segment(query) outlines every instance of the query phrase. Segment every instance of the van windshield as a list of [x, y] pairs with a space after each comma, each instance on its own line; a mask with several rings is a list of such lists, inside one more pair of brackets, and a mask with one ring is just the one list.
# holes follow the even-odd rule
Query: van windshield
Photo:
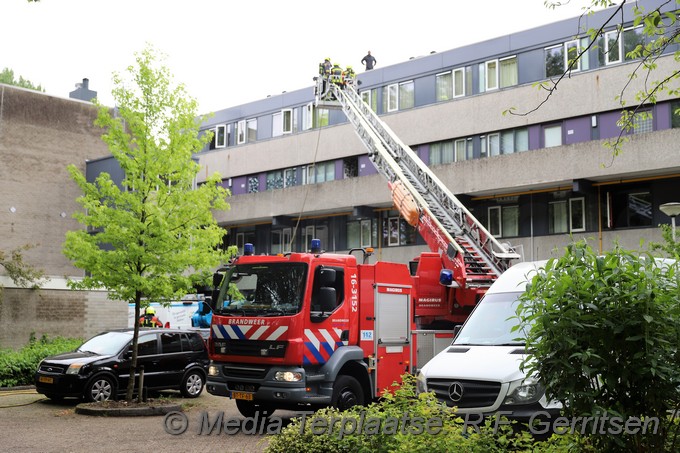
[[518, 299], [522, 292], [487, 294], [480, 302], [466, 321], [453, 343], [455, 345], [487, 345], [491, 346], [506, 345], [524, 345], [525, 334], [520, 331], [510, 331], [519, 322], [516, 316], [516, 309], [519, 302]]

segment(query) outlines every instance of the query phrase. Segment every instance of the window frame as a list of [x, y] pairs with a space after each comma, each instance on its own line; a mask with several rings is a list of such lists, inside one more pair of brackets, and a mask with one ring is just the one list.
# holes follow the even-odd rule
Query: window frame
[[[569, 221], [568, 223], [569, 231], [573, 233], [576, 232], [582, 232], [586, 231], [586, 218], [585, 201], [585, 197], [578, 197], [576, 198], [569, 198], [568, 209]], [[574, 227], [574, 212], [573, 205], [577, 202], [581, 204], [581, 213], [580, 220], [582, 227]]]
[[[227, 124], [222, 124], [215, 126], [215, 148], [226, 148], [227, 144]], [[220, 129], [223, 132], [220, 134]], [[220, 136], [222, 138], [220, 142], [220, 140]]]
[[[499, 59], [492, 59], [494, 60], [489, 60], [485, 62], [485, 91], [490, 91], [499, 89]], [[490, 67], [494, 65], [493, 73], [495, 85], [490, 85], [490, 81], [491, 77], [489, 75], [491, 74]]]
[[245, 144], [247, 135], [246, 132], [246, 120], [241, 120], [237, 122], [237, 144]]
[[[505, 88], [519, 85], [519, 72], [517, 55], [512, 55], [498, 59], [498, 66], [497, 73], [498, 71], [497, 82], [498, 88]], [[514, 65], [514, 83], [507, 85], [502, 84], [504, 70], [502, 72], [503, 63], [511, 60], [514, 60], [515, 64]]]

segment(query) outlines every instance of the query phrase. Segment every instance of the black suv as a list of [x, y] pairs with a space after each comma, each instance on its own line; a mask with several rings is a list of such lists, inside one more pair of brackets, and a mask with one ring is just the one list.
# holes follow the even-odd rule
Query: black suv
[[[88, 401], [103, 401], [116, 398], [120, 394], [125, 393], [130, 375], [133, 328], [103, 332], [83, 343], [76, 351], [48, 357], [41, 362], [35, 376], [36, 391], [52, 399], [71, 397], [83, 398]], [[148, 390], [177, 389], [186, 397], [194, 398], [199, 396], [205, 384], [209, 360], [207, 349], [201, 335], [196, 331], [172, 329], [160, 329], [140, 328], [138, 344], [138, 366], [144, 365], [144, 388]]]

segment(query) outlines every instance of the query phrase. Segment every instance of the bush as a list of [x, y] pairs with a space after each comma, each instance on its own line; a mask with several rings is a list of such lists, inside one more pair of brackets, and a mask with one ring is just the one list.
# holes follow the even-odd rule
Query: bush
[[547, 397], [562, 402], [566, 415], [574, 417], [607, 417], [625, 421], [644, 420], [659, 423], [653, 431], [638, 430], [596, 429], [593, 421], [589, 426], [590, 440], [603, 451], [678, 451], [673, 444], [678, 433], [677, 422], [666, 415], [680, 406], [680, 369], [678, 365], [678, 346], [680, 338], [680, 268], [677, 261], [661, 263], [647, 253], [626, 251], [618, 247], [602, 256], [596, 253], [583, 240], [569, 245], [562, 257], [548, 261], [544, 269], [531, 280], [518, 308], [521, 325], [530, 329], [526, 347], [532, 351], [532, 359], [525, 362], [527, 374], [534, 375], [544, 383]]
[[536, 441], [526, 430], [514, 430], [511, 426], [503, 425], [495, 429], [491, 420], [487, 420], [478, 433], [471, 427], [465, 427], [464, 421], [452, 410], [436, 399], [433, 393], [416, 394], [414, 376], [404, 375], [404, 384], [392, 394], [386, 394], [381, 401], [367, 406], [356, 406], [344, 412], [331, 408], [325, 408], [303, 418], [296, 418], [276, 436], [272, 438], [266, 451], [270, 453], [318, 452], [329, 453], [354, 452], [436, 452], [443, 451], [491, 453], [512, 451], [521, 452], [549, 452], [590, 451], [577, 435], [554, 436], [544, 442]]
[[57, 337], [50, 339], [43, 335], [40, 340], [36, 339], [32, 333], [28, 344], [18, 351], [6, 349], [0, 351], [0, 387], [8, 387], [22, 385], [32, 385], [34, 381], [34, 374], [41, 360], [48, 356], [74, 350], [84, 341], [80, 339]]

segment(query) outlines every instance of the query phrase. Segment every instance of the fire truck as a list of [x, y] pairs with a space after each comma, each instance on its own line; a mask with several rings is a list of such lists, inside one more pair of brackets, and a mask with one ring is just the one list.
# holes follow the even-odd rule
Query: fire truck
[[[206, 385], [208, 393], [233, 398], [242, 415], [270, 414], [277, 409], [315, 408], [332, 405], [340, 409], [368, 403], [400, 381], [403, 374], [413, 372], [437, 352], [421, 357], [416, 351], [425, 339], [417, 335], [424, 327], [435, 323], [461, 324], [486, 290], [519, 255], [508, 245], [498, 242], [473, 216], [409, 147], [404, 144], [358, 95], [351, 80], [334, 80], [321, 76], [316, 78], [315, 101], [318, 106], [342, 109], [367, 149], [370, 159], [389, 184], [394, 204], [409, 224], [416, 228], [430, 248], [408, 264], [379, 261], [370, 264], [371, 249], [354, 249], [345, 254], [325, 253], [319, 240], [312, 240], [310, 251], [277, 256], [255, 255], [253, 244], [246, 244], [242, 254], [216, 275], [209, 349], [212, 361]], [[448, 346], [452, 338], [451, 330], [442, 333]]]

